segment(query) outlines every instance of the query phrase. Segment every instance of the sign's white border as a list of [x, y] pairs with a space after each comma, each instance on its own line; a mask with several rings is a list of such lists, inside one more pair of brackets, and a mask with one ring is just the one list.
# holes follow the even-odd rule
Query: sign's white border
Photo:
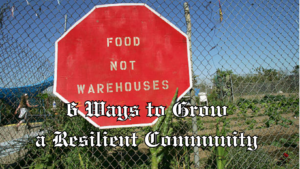
[[[57, 83], [57, 72], [58, 52], [58, 42], [63, 38], [77, 25], [96, 9], [99, 8], [109, 7], [120, 6], [144, 6], [146, 7], [155, 14], [159, 17], [166, 22], [176, 30], [186, 37], [187, 45], [188, 60], [190, 79], [190, 84], [189, 88], [180, 95], [177, 100], [180, 100], [192, 87], [192, 76], [190, 59], [189, 42], [187, 35], [160, 14], [154, 10], [146, 4], [140, 3], [122, 3], [118, 4], [114, 4], [98, 5], [96, 6], [84, 16], [68, 29], [55, 43], [55, 67], [54, 80], [54, 84], [53, 93], [64, 102], [67, 103], [71, 103], [67, 100], [56, 91]], [[89, 118], [85, 117], [85, 114], [80, 111], [78, 111], [80, 115], [96, 127], [102, 129], [114, 128], [129, 127], [134, 127], [149, 126], [153, 125], [157, 122], [158, 118], [151, 123], [139, 124], [122, 125], [114, 126], [106, 126], [102, 127], [97, 124]]]

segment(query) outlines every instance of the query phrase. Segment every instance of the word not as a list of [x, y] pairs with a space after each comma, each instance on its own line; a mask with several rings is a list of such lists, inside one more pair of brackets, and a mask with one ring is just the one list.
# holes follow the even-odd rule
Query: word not
[[[117, 61], [110, 61], [110, 69], [111, 71], [116, 70], [117, 70], [117, 64], [118, 66]], [[121, 61], [120, 64], [120, 70], [126, 70], [127, 68], [127, 62], [125, 61]], [[134, 65], [135, 61], [129, 61], [131, 64], [131, 70], [134, 70]]]
[[[188, 115], [191, 117], [195, 117], [195, 111], [199, 109], [199, 113], [198, 116], [202, 117], [209, 116], [213, 117], [217, 116], [218, 117], [227, 116], [227, 106], [223, 106], [222, 109], [223, 110], [221, 114], [221, 107], [219, 106], [209, 106], [211, 107], [205, 106], [189, 106], [190, 109], [187, 108], [187, 103], [185, 102], [178, 102], [174, 104], [172, 109], [173, 113], [176, 117], [187, 117]], [[216, 109], [217, 113], [215, 111]]]
[[211, 147], [215, 146], [216, 147], [220, 146], [223, 147], [232, 147], [230, 146], [237, 147], [244, 147], [246, 146], [244, 140], [246, 137], [247, 145], [247, 150], [252, 151], [256, 150], [257, 148], [257, 140], [258, 136], [254, 136], [252, 137], [250, 136], [244, 137], [244, 133], [241, 132], [239, 137], [235, 136], [239, 133], [237, 131], [233, 131], [233, 136], [179, 136], [160, 136], [160, 140], [158, 141], [159, 132], [155, 131], [156, 132], [150, 132], [146, 134], [145, 139], [145, 144], [149, 147], [151, 148], [160, 146], [167, 147], [165, 146], [182, 147], [184, 146], [189, 147], [200, 147], [202, 146], [207, 147], [207, 146]]
[[100, 93], [105, 93], [122, 92], [141, 91], [141, 90], [148, 91], [152, 89], [153, 90], [159, 90], [161, 89], [166, 90], [169, 88], [168, 81], [169, 80], [164, 80], [160, 82], [159, 80], [154, 80], [152, 81], [146, 81], [142, 82], [138, 81], [130, 82], [120, 82], [101, 84], [95, 84], [97, 85], [90, 84], [88, 88], [88, 89], [84, 87], [87, 85], [83, 84], [77, 84], [78, 95], [79, 94], [84, 94], [84, 92], [87, 92], [88, 94], [93, 93], [91, 94]]
[[122, 147], [124, 146], [128, 147], [130, 146], [137, 147], [136, 141], [138, 137], [137, 138], [136, 133], [132, 133], [132, 135], [130, 136], [107, 136], [107, 132], [105, 131], [104, 131], [101, 136], [101, 132], [96, 132], [96, 136], [94, 131], [90, 132], [90, 136], [68, 136], [67, 132], [63, 131], [64, 132], [56, 131], [54, 133], [55, 136], [53, 140], [54, 146], [55, 147], [75, 147], [79, 146], [80, 147], [84, 147], [88, 146], [95, 147], [93, 146], [100, 147], [102, 146], [107, 147], [107, 146], [114, 147], [118, 146]]
[[140, 41], [139, 37], [135, 37], [131, 38], [132, 37], [125, 37], [122, 41], [122, 38], [121, 37], [117, 37], [114, 39], [115, 38], [110, 37], [112, 38], [107, 38], [107, 47], [109, 47], [111, 43], [112, 45], [113, 43], [113, 38], [115, 43], [115, 46], [119, 46], [118, 47], [123, 45], [127, 46], [131, 46], [133, 43], [133, 46], [138, 46], [140, 45]]

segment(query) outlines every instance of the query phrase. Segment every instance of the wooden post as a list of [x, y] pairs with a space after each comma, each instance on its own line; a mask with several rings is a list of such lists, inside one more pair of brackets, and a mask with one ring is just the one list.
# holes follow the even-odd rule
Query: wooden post
[[[191, 66], [192, 78], [192, 82], [194, 85], [195, 78], [193, 70], [192, 50], [191, 32], [191, 20], [190, 16], [189, 7], [187, 2], [185, 2], [184, 5], [185, 16], [187, 27], [187, 34], [189, 41], [189, 46], [190, 58]], [[200, 166], [199, 149], [196, 145], [194, 148], [194, 160], [195, 168], [199, 168]], [[196, 136], [197, 134], [198, 129], [197, 126], [197, 118], [196, 116], [192, 118], [192, 125], [193, 135]], [[193, 86], [191, 90], [190, 89], [191, 105], [196, 105], [195, 92]]]
[[65, 21], [64, 28], [64, 32], [66, 32], [67, 19], [67, 14], [65, 14]]

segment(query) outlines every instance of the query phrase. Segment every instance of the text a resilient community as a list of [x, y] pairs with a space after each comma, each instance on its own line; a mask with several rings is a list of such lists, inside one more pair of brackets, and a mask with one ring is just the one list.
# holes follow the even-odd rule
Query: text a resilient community
[[[152, 148], [160, 146], [165, 147], [169, 146], [178, 147], [220, 147], [247, 147], [247, 150], [254, 151], [257, 149], [257, 140], [258, 136], [244, 136], [244, 132], [238, 133], [237, 131], [233, 131], [231, 136], [160, 136], [160, 132], [156, 131], [153, 131], [146, 134], [144, 138], [144, 142], [148, 147]], [[100, 132], [101, 131], [95, 132], [91, 131], [88, 136], [68, 136], [67, 131], [54, 131], [55, 138], [53, 139], [54, 147], [84, 147], [88, 146], [93, 147], [120, 147], [127, 146], [138, 147], [137, 142], [138, 136], [134, 132], [129, 136], [111, 136], [106, 131]], [[139, 111], [138, 106], [129, 107], [130, 112], [127, 112], [128, 108], [127, 106], [119, 107], [121, 106], [115, 106], [121, 109], [116, 113], [112, 113], [116, 111], [105, 111], [105, 107], [109, 110], [109, 106], [106, 107], [104, 101], [98, 102], [94, 101], [94, 102], [87, 101], [86, 104], [87, 116], [97, 116], [118, 117], [116, 121], [124, 121], [128, 119], [128, 117], [134, 117], [139, 115]], [[218, 117], [227, 116], [226, 112], [227, 106], [208, 107], [206, 106], [191, 106], [190, 110], [184, 107], [188, 103], [184, 102], [176, 102], [172, 108], [173, 114], [178, 117], [186, 117], [188, 116], [193, 117], [198, 116], [203, 117], [207, 116]], [[149, 103], [146, 107], [148, 111], [147, 117], [157, 116], [158, 117], [165, 115], [164, 106], [155, 107]], [[77, 103], [73, 102], [68, 104], [68, 116], [73, 117], [78, 115]], [[46, 147], [45, 136], [37, 136], [36, 147]], [[195, 112], [198, 108], [200, 114], [196, 115]], [[207, 113], [209, 108], [211, 109], [211, 114]], [[126, 108], [125, 113], [120, 110]], [[216, 107], [217, 112], [215, 115], [214, 111]], [[155, 113], [152, 112], [153, 108]]]
[[[186, 146], [187, 147], [220, 147], [243, 147], [247, 146], [247, 150], [251, 151], [255, 151], [257, 148], [257, 136], [244, 136], [243, 132], [239, 133], [239, 136], [237, 131], [233, 131], [231, 136], [167, 136], [157, 137], [161, 134], [156, 131], [154, 132], [150, 132], [145, 135], [144, 142], [148, 147], [152, 148], [160, 146], [167, 147], [167, 146], [180, 147]], [[138, 137], [135, 132], [130, 136], [108, 136], [108, 133], [106, 131], [100, 132], [90, 132], [90, 136], [68, 136], [67, 132], [54, 131], [55, 138], [53, 139], [54, 147], [84, 147], [88, 146], [93, 147], [124, 147], [122, 146], [130, 147], [128, 146], [137, 147], [137, 142]], [[36, 147], [45, 147], [45, 136], [37, 136]], [[160, 140], [157, 139], [160, 138]]]

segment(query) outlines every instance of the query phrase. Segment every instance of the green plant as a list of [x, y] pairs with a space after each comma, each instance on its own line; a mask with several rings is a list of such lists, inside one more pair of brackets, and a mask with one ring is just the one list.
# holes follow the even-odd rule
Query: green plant
[[[227, 160], [226, 157], [228, 153], [228, 149], [229, 148], [220, 146], [215, 148], [214, 147], [214, 151], [216, 158], [217, 168], [220, 169], [224, 169], [227, 162], [225, 161]], [[216, 130], [216, 135], [219, 136], [226, 136], [228, 124], [229, 124], [229, 120], [225, 119], [227, 118], [222, 119], [218, 118], [220, 119], [217, 119]], [[223, 122], [223, 126], [221, 130], [220, 129], [220, 123]], [[219, 144], [221, 143], [219, 139]]]
[[274, 106], [270, 105], [272, 106], [269, 106], [267, 110], [265, 111], [265, 115], [268, 115], [269, 116], [269, 120], [265, 123], [267, 127], [269, 127], [273, 124], [278, 125], [278, 123], [282, 118], [278, 110], [278, 108], [277, 110]]
[[[45, 138], [46, 147], [42, 148], [37, 148], [34, 143], [27, 145], [28, 153], [25, 157], [24, 161], [29, 161], [27, 164], [29, 168], [56, 168], [60, 166], [64, 168], [78, 168], [79, 166], [91, 168], [98, 168], [99, 165], [105, 166], [108, 151], [112, 149], [108, 147], [97, 147], [97, 151], [92, 151], [87, 147], [54, 147], [53, 139], [55, 138], [54, 131], [67, 131], [68, 135], [75, 136], [80, 136], [84, 133], [89, 133], [92, 131], [96, 132], [100, 130], [98, 130], [82, 117], [78, 116], [70, 118], [66, 115], [66, 108], [59, 108], [55, 111], [47, 110], [52, 114], [58, 113], [53, 117], [56, 119], [47, 119], [43, 122], [42, 129], [45, 133], [46, 139]], [[100, 155], [106, 158], [99, 158]]]
[[269, 103], [283, 100], [285, 99], [285, 96], [283, 95], [265, 95], [261, 100], [261, 102]]
[[84, 165], [84, 163], [81, 157], [80, 153], [78, 153], [78, 155], [80, 163], [80, 168], [84, 169], [90, 167], [88, 166], [89, 162], [88, 164], [88, 160], [87, 158], [85, 164], [87, 165]]
[[41, 99], [47, 99], [49, 97], [47, 93], [40, 93], [35, 97], [37, 97]]
[[[189, 169], [192, 164], [192, 162], [190, 162], [190, 157], [189, 153], [190, 154], [192, 149], [189, 147], [183, 146], [183, 147], [178, 150], [178, 149], [173, 152], [175, 153], [172, 153], [173, 159], [172, 157], [171, 166], [169, 167], [174, 168], [185, 168]], [[183, 140], [183, 144], [185, 144], [184, 142]]]
[[[299, 117], [299, 108], [296, 108], [293, 110], [294, 114], [295, 117]], [[298, 105], [298, 107], [299, 107], [299, 106]]]
[[[172, 127], [174, 132], [172, 133], [175, 135], [182, 135], [186, 134], [187, 131], [192, 131], [192, 118], [187, 118], [173, 117], [175, 120], [176, 121], [172, 122]], [[201, 124], [198, 128], [198, 129], [201, 128]], [[198, 120], [198, 119], [197, 120], [197, 125], [199, 121]], [[200, 118], [198, 117], [197, 118]]]
[[281, 121], [282, 122], [278, 124], [284, 127], [290, 127], [288, 126], [293, 124], [293, 121], [285, 118], [282, 118]]
[[[161, 116], [156, 123], [153, 128], [153, 131], [159, 131], [160, 133], [157, 138], [158, 142], [160, 140], [160, 136], [162, 136], [171, 135], [173, 132], [173, 128], [169, 126], [172, 120], [172, 108], [176, 101], [176, 100], [178, 93], [178, 88], [177, 88], [174, 96], [170, 105], [167, 109], [166, 112], [166, 116]], [[164, 157], [165, 153], [165, 151], [164, 147], [160, 146], [159, 147], [151, 148], [150, 147], [151, 157], [151, 168], [154, 169], [158, 169], [158, 166]]]
[[273, 120], [267, 120], [269, 121], [265, 122], [266, 127], [268, 128], [272, 125], [277, 123]]
[[252, 103], [257, 104], [259, 103], [259, 100], [258, 99], [254, 99], [253, 98]]
[[207, 100], [213, 101], [218, 99], [218, 95], [216, 91], [217, 90], [213, 90], [211, 93], [212, 94], [209, 94], [207, 98], [209, 99]]
[[260, 110], [260, 108], [253, 103], [251, 103], [248, 108], [250, 108], [252, 111], [254, 116], [256, 116]]
[[[228, 147], [224, 147], [221, 146], [217, 147], [205, 147], [201, 149], [205, 150], [209, 150], [212, 152], [211, 156], [207, 160], [205, 168], [216, 168], [221, 169], [226, 168], [225, 166], [227, 162], [227, 156], [229, 148]], [[217, 118], [217, 124], [215, 125], [216, 129], [216, 136], [226, 136], [226, 135], [229, 131], [228, 126], [229, 128], [229, 119], [223, 118]], [[220, 129], [221, 127], [221, 123], [223, 123], [222, 129]], [[221, 140], [219, 140], [219, 144], [221, 144]], [[205, 135], [208, 136], [208, 135], [209, 134]], [[208, 141], [207, 139], [206, 141]]]
[[248, 129], [254, 129], [254, 127], [257, 122], [255, 119], [247, 119], [245, 122], [248, 126], [249, 124]]
[[285, 146], [286, 147], [297, 147], [299, 143], [299, 134], [294, 134], [293, 136], [288, 139], [284, 138], [280, 138], [279, 141], [279, 142]]
[[274, 141], [270, 144], [273, 146], [278, 147], [282, 147], [282, 144], [278, 141]]
[[227, 114], [229, 115], [233, 115], [234, 113], [235, 111], [236, 113], [237, 107], [237, 106], [232, 103], [229, 103], [228, 105]]
[[[204, 124], [201, 117], [197, 117], [197, 122], [198, 130], [203, 130], [204, 128]], [[191, 124], [191, 126], [192, 126], [192, 125]]]
[[15, 108], [8, 104], [4, 100], [0, 99], [0, 126], [14, 123], [17, 123], [18, 119], [14, 117], [16, 116], [14, 114], [16, 107]]
[[284, 118], [279, 114], [283, 113], [277, 109], [279, 109], [276, 104], [271, 104], [266, 110], [264, 114], [269, 116], [269, 120], [265, 122], [266, 126], [269, 127], [273, 124], [278, 125], [285, 126], [283, 127], [288, 127], [288, 126], [293, 124], [293, 121], [288, 119]]
[[299, 165], [299, 156], [298, 152], [296, 153], [295, 153], [292, 151], [286, 150], [280, 153], [281, 156], [277, 162], [277, 164], [276, 169], [279, 168], [279, 169], [288, 168], [295, 168], [295, 165], [298, 169]]
[[246, 114], [248, 110], [249, 104], [247, 103], [241, 103], [240, 105], [239, 103], [239, 107], [240, 111], [239, 114], [243, 115], [245, 117], [248, 115]]

